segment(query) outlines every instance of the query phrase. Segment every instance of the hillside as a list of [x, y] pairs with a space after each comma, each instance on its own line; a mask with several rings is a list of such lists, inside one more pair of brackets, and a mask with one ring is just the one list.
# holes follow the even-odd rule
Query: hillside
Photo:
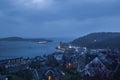
[[78, 46], [82, 46], [90, 48], [120, 48], [120, 33], [115, 32], [117, 33], [107, 32], [100, 32], [98, 33], [92, 33], [87, 35], [74, 40], [72, 43], [73, 44]]

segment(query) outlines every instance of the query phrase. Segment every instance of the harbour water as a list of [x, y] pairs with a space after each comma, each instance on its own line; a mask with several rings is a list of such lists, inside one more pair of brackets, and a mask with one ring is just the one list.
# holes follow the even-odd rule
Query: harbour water
[[47, 55], [56, 51], [55, 47], [59, 44], [60, 41], [65, 42], [69, 42], [73, 40], [73, 38], [52, 38], [53, 42], [49, 42], [44, 44], [40, 44], [35, 42], [19, 42], [15, 41], [17, 42], [8, 41], [4, 41], [0, 42], [0, 59], [6, 59], [20, 57], [29, 57], [31, 58], [36, 56], [40, 56]]

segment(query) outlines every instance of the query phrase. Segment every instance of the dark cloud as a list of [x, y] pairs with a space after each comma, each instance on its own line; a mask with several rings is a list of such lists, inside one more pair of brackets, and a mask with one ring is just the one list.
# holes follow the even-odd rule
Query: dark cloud
[[[48, 4], [44, 3], [44, 6], [34, 6], [36, 5], [31, 3], [26, 5], [26, 3], [27, 1], [31, 1], [33, 0], [26, 0], [25, 4], [24, 1], [25, 0], [1, 0], [0, 3], [0, 25], [1, 23], [0, 30], [0, 37], [10, 36], [14, 36], [14, 35], [18, 36], [29, 37], [66, 37], [66, 36], [71, 37], [78, 37], [85, 34], [93, 32], [101, 31], [105, 31], [109, 32], [110, 31], [115, 32], [115, 31], [119, 32], [120, 31], [119, 24], [120, 26], [119, 20], [120, 22], [120, 9], [119, 11], [120, 5], [119, 6], [120, 1], [118, 0], [49, 0], [50, 2], [49, 7]], [[19, 2], [19, 1], [23, 1], [24, 2]]]

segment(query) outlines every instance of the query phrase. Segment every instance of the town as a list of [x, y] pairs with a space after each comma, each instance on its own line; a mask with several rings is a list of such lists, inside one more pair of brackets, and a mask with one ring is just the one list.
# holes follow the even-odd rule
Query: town
[[41, 56], [37, 56], [34, 58], [25, 58], [21, 57], [13, 59], [0, 60], [0, 80], [120, 80], [120, 72], [119, 74], [120, 68], [120, 50], [118, 49], [90, 49], [86, 47], [83, 47], [75, 46], [69, 43], [65, 43], [61, 42], [60, 43], [56, 48], [57, 49], [56, 52], [53, 53], [48, 55]]

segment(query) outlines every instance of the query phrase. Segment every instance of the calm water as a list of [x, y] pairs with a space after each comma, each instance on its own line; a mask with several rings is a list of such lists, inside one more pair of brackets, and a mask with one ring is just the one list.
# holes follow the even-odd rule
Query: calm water
[[55, 47], [59, 44], [60, 41], [67, 42], [72, 41], [72, 38], [53, 38], [55, 39], [51, 39], [55, 41], [44, 44], [39, 44], [35, 42], [12, 42], [8, 41], [0, 42], [0, 59], [6, 59], [11, 58], [22, 57], [20, 56], [25, 57], [30, 57], [41, 56], [45, 54], [46, 54], [46, 55], [54, 52], [55, 51], [56, 51]]

